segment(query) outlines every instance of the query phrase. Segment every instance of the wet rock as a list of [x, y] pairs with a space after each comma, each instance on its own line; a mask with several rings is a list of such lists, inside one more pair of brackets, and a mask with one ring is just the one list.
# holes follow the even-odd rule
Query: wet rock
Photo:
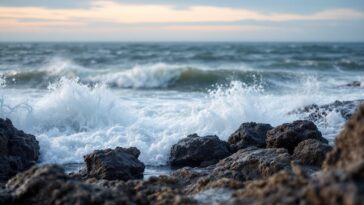
[[363, 86], [361, 82], [359, 81], [353, 81], [353, 82], [346, 84], [346, 86], [351, 87], [359, 87]]
[[301, 164], [307, 165], [311, 165], [321, 167], [322, 164], [325, 159], [326, 155], [326, 153], [332, 150], [332, 147], [329, 145], [320, 141], [313, 139], [309, 139], [303, 141], [298, 144], [294, 150], [293, 157], [294, 159], [299, 160]]
[[306, 120], [315, 121], [319, 121], [323, 120], [327, 117], [329, 113], [335, 112], [340, 114], [344, 119], [348, 120], [357, 109], [360, 104], [360, 103], [364, 102], [364, 100], [356, 100], [352, 101], [336, 101], [332, 103], [323, 105], [312, 104], [298, 109], [288, 113], [291, 114], [302, 114], [306, 113], [308, 114], [305, 118]]
[[121, 192], [115, 192], [111, 190], [77, 181], [71, 179], [66, 175], [61, 167], [54, 165], [47, 165], [39, 167], [34, 166], [28, 170], [15, 176], [14, 178], [10, 179], [6, 185], [7, 189], [12, 192], [13, 196], [14, 204], [60, 204], [76, 204], [80, 205], [95, 204], [133, 204], [125, 194]]
[[309, 139], [315, 139], [320, 141], [324, 143], [329, 143], [325, 138], [323, 138], [321, 133], [313, 122], [305, 120], [299, 120], [292, 123], [286, 123], [276, 127], [273, 129], [267, 132], [267, 136], [266, 141], [268, 148], [285, 148], [292, 154], [296, 146], [302, 141]]
[[27, 134], [22, 131], [17, 129], [13, 126], [11, 121], [8, 119], [5, 120], [0, 118], [0, 181], [5, 181], [19, 172], [27, 169], [31, 166], [35, 164], [38, 159], [39, 153], [39, 144], [34, 135]]
[[217, 178], [230, 178], [241, 181], [251, 180], [264, 178], [272, 175], [278, 171], [286, 169], [290, 169], [290, 162], [291, 158], [286, 149], [281, 148], [279, 149], [264, 149], [253, 147], [249, 147], [238, 151], [232, 155], [220, 161], [212, 172], [210, 177]]
[[176, 144], [172, 146], [170, 154], [170, 162], [171, 166], [180, 167], [186, 166], [197, 167], [203, 165], [211, 165], [217, 163], [221, 159], [225, 158], [231, 154], [230, 146], [229, 143], [222, 141], [216, 136], [207, 136], [201, 137], [196, 134], [187, 136], [189, 137], [182, 139]]
[[116, 147], [115, 149], [97, 150], [90, 154], [84, 156], [87, 172], [88, 177], [93, 177], [97, 179], [118, 180], [142, 179], [145, 166], [142, 162], [138, 160], [139, 154], [140, 156], [140, 152], [136, 147], [126, 148]]
[[269, 130], [273, 129], [273, 127], [269, 124], [251, 122], [249, 123], [245, 123], [241, 124], [239, 128], [228, 138], [228, 142], [231, 144], [235, 145], [238, 149], [245, 148], [251, 146], [253, 146], [263, 148], [266, 146], [266, 135]]
[[346, 123], [344, 128], [335, 141], [334, 149], [328, 153], [327, 157], [324, 163], [324, 167], [326, 170], [336, 168], [346, 169], [349, 165], [357, 163], [364, 160], [364, 104], [362, 104], [357, 113]]

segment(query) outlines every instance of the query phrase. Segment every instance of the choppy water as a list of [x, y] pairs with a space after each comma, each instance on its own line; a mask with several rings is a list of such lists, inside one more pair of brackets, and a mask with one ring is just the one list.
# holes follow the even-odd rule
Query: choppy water
[[[16, 126], [37, 136], [40, 143], [43, 162], [69, 163], [82, 161], [82, 156], [92, 150], [120, 146], [136, 146], [142, 151], [141, 160], [150, 165], [166, 164], [171, 145], [188, 134], [197, 133], [201, 135], [214, 134], [225, 140], [242, 122], [253, 121], [270, 123], [274, 125], [304, 118], [304, 114], [289, 115], [288, 112], [305, 105], [330, 103], [336, 100], [349, 100], [364, 99], [364, 87], [349, 87], [344, 85], [353, 81], [364, 82], [364, 44], [324, 43], [156, 43], [45, 43], [38, 44], [17, 43], [1, 43], [0, 48], [0, 73], [1, 77], [0, 102], [0, 117], [9, 117]], [[339, 131], [345, 120], [337, 113], [333, 112], [328, 114], [324, 121], [316, 122], [325, 137], [332, 140]]]

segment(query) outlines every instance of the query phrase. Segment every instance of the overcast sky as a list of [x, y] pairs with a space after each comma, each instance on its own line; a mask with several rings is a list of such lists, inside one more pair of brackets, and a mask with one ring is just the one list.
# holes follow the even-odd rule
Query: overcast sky
[[364, 0], [243, 0], [182, 0], [178, 1], [168, 0], [77, 0], [48, 1], [44, 0], [0, 0], [0, 41], [364, 41]]

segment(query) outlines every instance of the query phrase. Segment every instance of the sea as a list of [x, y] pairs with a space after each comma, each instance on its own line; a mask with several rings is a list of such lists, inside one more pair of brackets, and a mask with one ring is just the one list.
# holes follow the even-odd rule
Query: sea
[[[269, 123], [274, 126], [300, 119], [305, 119], [309, 113], [291, 112], [297, 109], [313, 104], [322, 105], [338, 101], [346, 101], [364, 99], [364, 43], [257, 43], [225, 42], [215, 43], [199, 42], [127, 43], [119, 42], [97, 43], [14, 43], [0, 43], [0, 117], [12, 119], [14, 126], [36, 136], [40, 144], [40, 162], [66, 164], [81, 163], [84, 155], [98, 149], [135, 146], [141, 151], [140, 160], [149, 166], [167, 165], [171, 146], [189, 134], [196, 133], [201, 136], [208, 135], [216, 135], [225, 141], [243, 122]], [[314, 122], [325, 137], [332, 143], [346, 120], [337, 112], [328, 110], [324, 118]], [[359, 82], [360, 86], [346, 86], [354, 81]]]

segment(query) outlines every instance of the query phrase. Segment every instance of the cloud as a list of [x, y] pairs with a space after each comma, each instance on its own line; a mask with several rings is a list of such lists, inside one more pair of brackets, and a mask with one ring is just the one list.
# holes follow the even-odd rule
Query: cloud
[[[41, 19], [44, 23], [38, 25], [49, 25], [43, 21], [58, 25], [59, 21], [76, 23], [87, 22], [85, 23], [100, 22], [105, 22], [125, 24], [158, 23], [175, 23], [214, 22], [233, 22], [245, 20], [266, 21], [280, 22], [285, 21], [293, 21], [332, 20], [364, 19], [364, 13], [350, 9], [336, 9], [326, 10], [311, 14], [303, 15], [284, 13], [263, 13], [251, 10], [230, 8], [226, 7], [202, 6], [193, 6], [183, 9], [178, 9], [171, 5], [160, 5], [148, 4], [142, 5], [124, 4], [111, 1], [94, 1], [88, 9], [59, 9], [36, 7], [0, 7], [0, 19], [11, 19], [17, 21], [20, 19]], [[27, 25], [22, 23], [21, 26]]]
[[307, 14], [302, 14], [278, 12], [263, 12], [250, 9], [225, 7], [195, 5], [181, 8], [170, 4], [142, 4], [124, 3], [108, 0], [94, 0], [86, 8], [56, 8], [32, 6], [15, 7], [7, 6], [0, 6], [0, 39], [13, 39], [16, 33], [25, 38], [34, 38], [38, 35], [51, 36], [56, 36], [68, 38], [66, 35], [83, 39], [93, 35], [95, 40], [109, 35], [113, 39], [144, 39], [148, 39], [183, 38], [194, 39], [198, 33], [201, 39], [205, 39], [207, 35], [218, 38], [231, 36], [237, 39], [244, 35], [248, 38], [253, 38], [258, 35], [270, 37], [273, 32], [279, 37], [296, 35], [296, 32], [305, 32], [307, 26], [301, 27], [306, 22], [313, 24], [319, 22], [322, 29], [331, 22], [361, 22], [364, 18], [364, 12], [353, 9], [345, 8], [329, 9]]

